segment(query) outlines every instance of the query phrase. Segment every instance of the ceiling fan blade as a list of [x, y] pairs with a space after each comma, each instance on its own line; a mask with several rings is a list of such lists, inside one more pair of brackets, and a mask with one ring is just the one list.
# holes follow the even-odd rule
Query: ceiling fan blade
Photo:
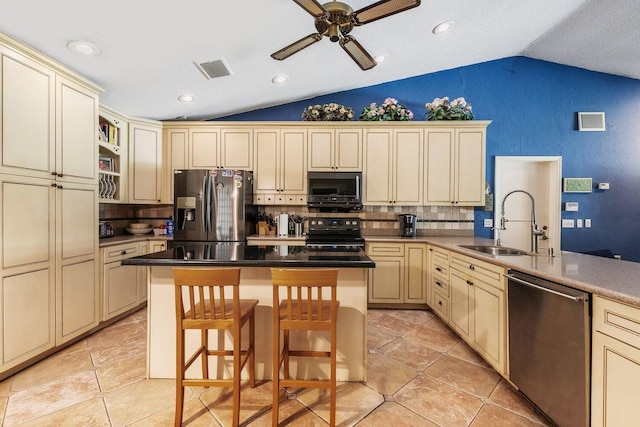
[[314, 33], [303, 38], [279, 50], [271, 55], [272, 58], [278, 60], [283, 60], [305, 48], [321, 40], [323, 36], [318, 33]]
[[315, 0], [293, 0], [310, 14], [316, 18], [318, 18], [323, 15], [327, 13], [326, 9], [319, 3]]
[[360, 9], [352, 14], [351, 17], [352, 22], [357, 26], [363, 25], [376, 20], [416, 7], [420, 5], [421, 0], [382, 0]]
[[350, 36], [345, 37], [341, 38], [339, 42], [341, 46], [349, 55], [360, 67], [363, 70], [368, 70], [372, 68], [378, 64], [376, 62], [369, 54], [354, 38]]

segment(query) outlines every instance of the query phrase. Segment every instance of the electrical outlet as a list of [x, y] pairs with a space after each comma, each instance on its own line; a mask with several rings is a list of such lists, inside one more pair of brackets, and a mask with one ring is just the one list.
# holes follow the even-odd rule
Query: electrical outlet
[[493, 227], [493, 219], [489, 218], [490, 219], [484, 219], [483, 223], [484, 227], [490, 228]]
[[585, 219], [585, 223], [584, 224], [585, 228], [591, 228], [591, 219]]
[[574, 228], [575, 224], [575, 220], [571, 219], [562, 219], [562, 228]]
[[581, 219], [577, 219], [576, 222], [576, 227], [578, 228], [582, 228], [583, 226], [583, 220]]

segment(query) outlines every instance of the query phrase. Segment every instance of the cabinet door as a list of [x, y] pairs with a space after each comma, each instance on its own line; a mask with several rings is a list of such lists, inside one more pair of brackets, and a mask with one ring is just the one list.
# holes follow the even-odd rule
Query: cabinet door
[[156, 204], [161, 201], [162, 163], [162, 157], [161, 126], [136, 123], [130, 123], [129, 148], [129, 203], [141, 203]]
[[474, 279], [473, 292], [473, 341], [472, 345], [476, 351], [496, 369], [496, 371], [502, 374], [506, 374], [506, 311], [505, 294], [504, 292], [482, 282]]
[[606, 426], [626, 426], [637, 425], [640, 415], [640, 405], [638, 405], [638, 396], [640, 396], [640, 349], [617, 340], [599, 332], [594, 332], [592, 346], [592, 370], [591, 425], [595, 427]]
[[379, 129], [381, 130], [369, 130], [365, 132], [364, 151], [363, 194], [363, 204], [378, 205], [387, 205], [392, 203], [393, 197], [391, 187], [392, 177], [393, 140], [392, 142], [393, 130]]
[[455, 172], [456, 176], [456, 195], [455, 200], [457, 205], [484, 205], [485, 183], [485, 129], [456, 130], [456, 137], [457, 141], [456, 152]]
[[424, 175], [424, 205], [450, 205], [454, 200], [454, 137], [455, 131], [452, 129], [444, 129], [430, 130], [425, 131]]
[[426, 244], [405, 244], [405, 280], [404, 303], [427, 303], [427, 275], [428, 271], [427, 266], [427, 253]]
[[197, 128], [189, 130], [189, 169], [206, 169], [217, 168], [220, 164], [220, 130], [217, 128]]
[[334, 170], [334, 131], [331, 129], [311, 129], [308, 136], [309, 140], [308, 145], [308, 171], [330, 171]]
[[472, 281], [465, 275], [452, 268], [450, 280], [450, 295], [449, 299], [450, 305], [450, 324], [461, 336], [465, 341], [469, 342], [473, 327], [472, 320], [473, 307], [472, 294]]
[[283, 129], [281, 135], [280, 153], [281, 159], [281, 169], [280, 174], [281, 178], [280, 185], [280, 190], [286, 193], [301, 193], [306, 194], [307, 190], [306, 173], [306, 129]]
[[1, 152], [0, 172], [50, 178], [55, 166], [55, 77], [52, 71], [17, 53], [0, 48], [0, 73], [2, 77], [2, 86], [0, 92], [0, 124], [2, 128], [0, 135]]
[[255, 152], [254, 191], [258, 192], [274, 194], [278, 188], [279, 182], [279, 129], [257, 129], [254, 134], [255, 138]]
[[114, 262], [103, 265], [104, 285], [103, 320], [107, 320], [113, 317], [137, 306], [138, 304], [138, 266], [122, 266], [120, 262]]
[[335, 134], [334, 153], [333, 157], [335, 170], [340, 171], [362, 171], [362, 163], [363, 159], [362, 146], [362, 130], [358, 129], [336, 129]]
[[65, 342], [97, 326], [100, 320], [98, 261], [98, 238], [96, 233], [98, 218], [97, 188], [93, 185], [67, 183], [63, 186], [58, 186], [56, 190], [56, 255], [57, 345]]
[[409, 206], [422, 205], [423, 191], [422, 157], [423, 133], [421, 129], [411, 129], [407, 130], [394, 130], [394, 157], [393, 180], [394, 192], [393, 203], [398, 205]]
[[96, 94], [69, 80], [58, 77], [57, 82], [57, 106], [56, 110], [57, 136], [56, 171], [58, 180], [78, 182], [97, 183], [97, 164], [96, 159], [97, 155], [98, 103], [98, 98]]
[[369, 294], [368, 303], [404, 303], [404, 282], [405, 266], [404, 257], [377, 257], [369, 255], [376, 264], [376, 269], [370, 269], [368, 275]]
[[222, 129], [221, 138], [221, 156], [220, 167], [230, 169], [253, 170], [253, 130], [250, 128], [228, 128]]
[[169, 129], [165, 131], [164, 135], [166, 155], [165, 180], [165, 203], [174, 204], [174, 169], [188, 169], [188, 151], [189, 131], [186, 129]]

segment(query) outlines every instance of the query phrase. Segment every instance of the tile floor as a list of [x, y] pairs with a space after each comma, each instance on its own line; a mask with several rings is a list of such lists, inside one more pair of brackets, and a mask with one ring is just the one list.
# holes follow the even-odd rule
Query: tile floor
[[[370, 310], [368, 314], [368, 383], [339, 383], [337, 400], [337, 424], [341, 426], [492, 426], [531, 426], [550, 425], [540, 414], [431, 312], [404, 310]], [[174, 418], [174, 380], [145, 380], [146, 313], [144, 309], [0, 383], [0, 414], [4, 426], [171, 426]], [[190, 388], [186, 394], [184, 426], [228, 426], [231, 418], [230, 390], [219, 388]], [[325, 426], [328, 419], [328, 400], [322, 390], [299, 390], [290, 394], [280, 409], [280, 424], [296, 426]], [[271, 422], [271, 382], [267, 380], [254, 389], [242, 387], [241, 423], [253, 426], [269, 426]]]

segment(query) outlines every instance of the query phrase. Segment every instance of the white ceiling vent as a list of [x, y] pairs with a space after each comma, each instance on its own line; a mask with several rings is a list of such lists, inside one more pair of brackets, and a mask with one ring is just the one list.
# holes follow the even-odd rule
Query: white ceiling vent
[[222, 59], [201, 63], [195, 62], [196, 67], [200, 70], [207, 79], [210, 79], [232, 75], [233, 73], [223, 57]]

